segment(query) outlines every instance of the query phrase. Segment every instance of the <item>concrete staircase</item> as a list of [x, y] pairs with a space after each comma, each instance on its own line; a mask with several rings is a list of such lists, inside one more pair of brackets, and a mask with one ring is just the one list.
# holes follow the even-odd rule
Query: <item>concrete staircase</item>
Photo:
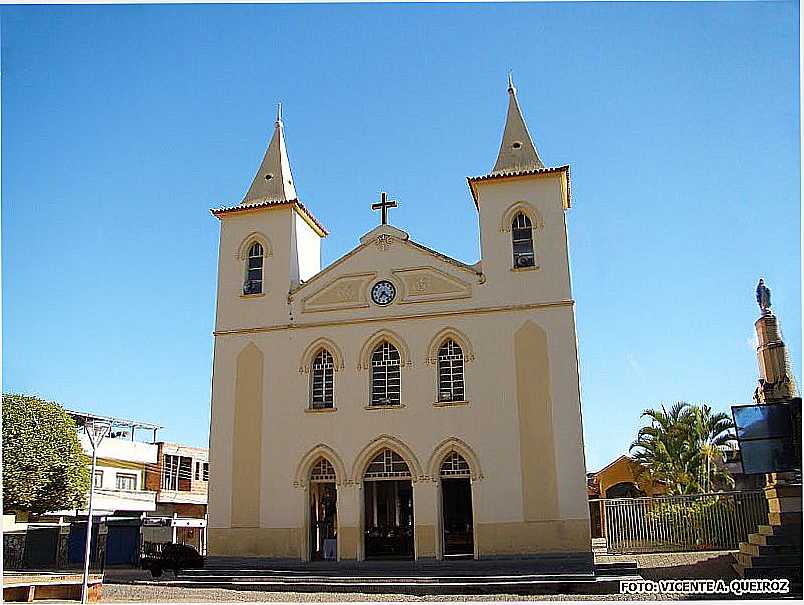
[[767, 579], [786, 578], [790, 580], [791, 594], [802, 594], [802, 528], [801, 505], [801, 484], [788, 486], [777, 486], [766, 488], [770, 508], [768, 525], [760, 525], [755, 533], [750, 534], [747, 542], [740, 543], [739, 551], [735, 555], [734, 569], [741, 578], [763, 578]]
[[172, 579], [162, 578], [156, 581], [134, 581], [135, 584], [153, 584], [191, 588], [221, 588], [233, 590], [250, 590], [286, 592], [331, 593], [342, 592], [376, 594], [446, 595], [515, 594], [609, 594], [618, 592], [620, 580], [642, 580], [635, 563], [615, 563], [595, 566], [592, 570], [578, 570], [548, 571], [526, 561], [471, 561], [460, 565], [455, 563], [435, 565], [400, 564], [348, 566], [344, 569], [333, 565], [308, 565], [307, 569], [279, 564], [208, 567], [202, 570], [185, 570]]

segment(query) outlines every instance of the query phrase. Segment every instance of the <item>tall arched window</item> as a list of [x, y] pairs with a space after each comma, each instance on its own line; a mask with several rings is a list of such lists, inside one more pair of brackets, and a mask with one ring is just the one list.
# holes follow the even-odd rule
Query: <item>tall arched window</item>
[[371, 405], [397, 405], [401, 404], [400, 391], [400, 355], [397, 349], [385, 340], [372, 352]]
[[449, 401], [461, 401], [465, 400], [464, 381], [464, 359], [463, 352], [459, 345], [452, 339], [447, 339], [440, 347], [438, 353], [438, 362], [439, 384], [438, 401], [444, 402]]
[[255, 242], [250, 247], [248, 253], [245, 280], [243, 290], [243, 294], [259, 294], [263, 292], [263, 270], [264, 250], [262, 244]]
[[332, 355], [325, 349], [321, 349], [314, 359], [311, 368], [311, 385], [310, 404], [313, 409], [333, 408], [334, 404], [334, 365]]
[[512, 238], [513, 262], [515, 268], [527, 267], [531, 267], [535, 266], [533, 238], [533, 227], [530, 218], [522, 212], [518, 212], [512, 222]]

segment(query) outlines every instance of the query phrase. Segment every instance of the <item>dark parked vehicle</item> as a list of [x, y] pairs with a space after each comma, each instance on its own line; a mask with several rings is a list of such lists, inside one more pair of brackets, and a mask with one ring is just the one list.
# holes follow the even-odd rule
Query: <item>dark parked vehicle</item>
[[162, 543], [144, 543], [143, 552], [140, 559], [140, 565], [142, 569], [150, 570], [153, 577], [160, 577], [164, 570], [172, 570], [175, 574], [184, 569], [199, 569], [204, 567], [205, 559], [194, 547], [182, 544]]

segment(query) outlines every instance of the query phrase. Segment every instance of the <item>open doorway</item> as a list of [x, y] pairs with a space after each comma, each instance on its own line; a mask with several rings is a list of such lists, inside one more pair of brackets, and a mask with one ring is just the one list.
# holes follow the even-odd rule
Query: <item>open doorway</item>
[[471, 482], [469, 466], [463, 457], [453, 451], [443, 461], [440, 472], [442, 501], [441, 505], [442, 515], [443, 553], [445, 557], [474, 557], [474, 533]]
[[312, 468], [310, 480], [310, 518], [309, 528], [310, 560], [337, 560], [337, 493], [334, 469], [327, 459], [321, 458]]
[[364, 476], [364, 539], [365, 555], [367, 559], [413, 559], [414, 552], [413, 492], [409, 468], [403, 459], [390, 449], [385, 449], [369, 465]]

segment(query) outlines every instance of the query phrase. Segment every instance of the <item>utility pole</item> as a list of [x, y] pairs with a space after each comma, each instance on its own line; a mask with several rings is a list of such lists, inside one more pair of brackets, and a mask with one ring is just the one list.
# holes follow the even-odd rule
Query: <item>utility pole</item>
[[88, 507], [87, 523], [85, 545], [82, 591], [81, 603], [88, 603], [88, 586], [92, 530], [94, 485], [94, 478], [96, 469], [97, 457], [97, 450], [102, 440], [110, 430], [110, 426], [106, 423], [96, 423], [89, 419], [84, 425], [84, 429], [90, 442], [92, 449], [92, 456], [90, 482], [90, 489]]

